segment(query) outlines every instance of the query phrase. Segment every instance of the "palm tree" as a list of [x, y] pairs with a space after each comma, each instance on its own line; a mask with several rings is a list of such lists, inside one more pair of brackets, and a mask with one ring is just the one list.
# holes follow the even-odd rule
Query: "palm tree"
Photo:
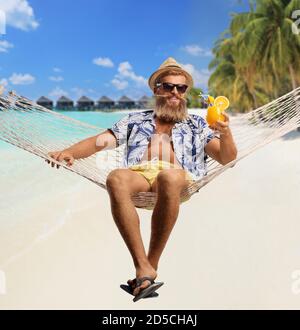
[[[300, 8], [300, 0], [259, 0], [250, 2], [250, 12], [234, 14], [226, 38], [221, 37], [214, 50], [215, 57], [210, 66], [216, 69], [211, 77], [209, 83], [210, 88], [215, 89], [218, 85], [218, 92], [229, 92], [229, 96], [238, 107], [244, 108], [249, 105], [256, 107], [275, 97], [286, 92], [300, 84], [300, 66], [299, 62], [300, 54], [300, 37], [292, 32], [293, 21], [291, 17], [293, 11]], [[236, 98], [241, 97], [243, 92], [243, 101]], [[230, 74], [227, 80], [225, 74]], [[231, 86], [227, 85], [231, 82]]]
[[241, 53], [237, 46], [237, 40], [231, 36], [230, 31], [225, 31], [222, 36], [217, 42], [213, 50], [215, 57], [211, 62], [208, 69], [214, 70], [209, 80], [210, 93], [214, 95], [224, 95], [229, 97], [230, 99], [233, 110], [244, 112], [258, 106], [257, 98], [261, 103], [262, 102], [266, 101], [266, 95], [264, 94], [259, 86], [254, 85], [254, 76], [255, 70], [249, 65], [245, 65], [240, 57]]
[[199, 88], [191, 88], [187, 96], [187, 107], [190, 108], [202, 108], [203, 105], [202, 104], [200, 96], [204, 92]]
[[280, 77], [289, 71], [292, 88], [297, 88], [297, 82], [295, 69], [299, 70], [298, 62], [300, 51], [300, 40], [299, 36], [293, 33], [292, 27], [293, 21], [291, 18], [293, 11], [300, 8], [300, 0], [256, 0], [256, 10], [252, 7], [249, 13], [236, 14], [233, 18], [231, 24], [231, 33], [238, 38], [238, 46], [244, 49], [245, 63], [255, 62], [258, 70], [262, 70], [266, 73], [268, 78], [273, 77], [277, 85], [280, 84]]

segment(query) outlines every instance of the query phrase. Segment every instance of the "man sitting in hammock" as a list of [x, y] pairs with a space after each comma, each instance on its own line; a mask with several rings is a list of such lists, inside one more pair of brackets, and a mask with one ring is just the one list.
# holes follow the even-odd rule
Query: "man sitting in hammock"
[[[128, 280], [129, 292], [135, 296], [134, 301], [144, 297], [153, 296], [159, 285], [154, 281], [157, 276], [158, 263], [178, 216], [181, 192], [192, 180], [196, 180], [206, 175], [206, 159], [208, 155], [223, 165], [235, 159], [237, 155], [237, 150], [229, 126], [229, 116], [224, 112], [225, 122], [219, 121], [210, 129], [202, 117], [188, 114], [185, 97], [193, 84], [192, 76], [186, 71], [172, 58], [168, 58], [149, 79], [149, 85], [156, 97], [155, 109], [149, 111], [130, 113], [101, 134], [84, 140], [62, 151], [48, 153], [51, 157], [58, 161], [67, 161], [67, 165], [71, 166], [75, 159], [84, 158], [104, 149], [112, 149], [124, 143], [127, 145], [124, 167], [115, 169], [108, 174], [106, 184], [110, 199], [113, 218], [131, 254], [136, 272], [136, 279]], [[139, 227], [139, 218], [131, 197], [133, 193], [150, 191], [157, 193], [157, 198], [152, 217], [150, 245], [146, 255]], [[220, 133], [220, 137], [216, 137], [215, 130]]]

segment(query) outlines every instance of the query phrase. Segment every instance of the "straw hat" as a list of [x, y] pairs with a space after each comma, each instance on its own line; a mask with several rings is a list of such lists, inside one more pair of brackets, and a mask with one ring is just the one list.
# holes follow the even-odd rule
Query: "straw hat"
[[155, 83], [157, 79], [162, 73], [171, 69], [172, 70], [180, 71], [181, 72], [186, 76], [187, 80], [188, 87], [187, 92], [193, 87], [193, 79], [191, 75], [185, 70], [182, 67], [179, 63], [177, 63], [175, 59], [171, 57], [168, 58], [162, 63], [158, 70], [153, 73], [150, 77], [148, 81], [149, 86], [153, 92], [155, 85]]

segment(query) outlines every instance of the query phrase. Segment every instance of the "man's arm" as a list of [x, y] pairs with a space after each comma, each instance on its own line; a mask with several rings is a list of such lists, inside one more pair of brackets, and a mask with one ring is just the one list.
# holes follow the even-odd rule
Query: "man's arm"
[[221, 164], [224, 165], [237, 158], [237, 151], [232, 135], [230, 131], [228, 131], [228, 133], [220, 135], [220, 139], [216, 138], [214, 138], [204, 147], [205, 151], [209, 156], [217, 161]]
[[[86, 158], [99, 151], [115, 148], [120, 145], [126, 141], [128, 125], [129, 117], [129, 113], [113, 125], [113, 126], [102, 133], [98, 135], [90, 137], [75, 144], [66, 149], [61, 151], [49, 152], [48, 155], [55, 160], [60, 162], [63, 160], [67, 161], [67, 165], [70, 166], [73, 164], [75, 159]], [[54, 168], [55, 164], [52, 161], [50, 165]], [[57, 168], [59, 168], [59, 164], [56, 164]], [[49, 163], [51, 161], [45, 160]]]
[[224, 111], [223, 114], [226, 121], [217, 121], [215, 125], [211, 128], [217, 129], [220, 133], [220, 139], [214, 138], [208, 142], [204, 149], [207, 154], [212, 158], [216, 160], [221, 164], [224, 165], [230, 162], [235, 159], [236, 159], [237, 155], [237, 149], [235, 145], [231, 131], [229, 127], [229, 117]]
[[64, 150], [64, 151], [69, 152], [73, 155], [74, 159], [85, 158], [86, 158], [97, 152], [98, 152], [104, 149], [106, 150], [115, 148], [116, 146], [116, 138], [113, 133], [109, 130], [107, 130], [102, 133], [98, 135], [88, 138], [79, 142]]
[[[99, 151], [106, 149], [112, 149], [116, 147], [117, 141], [115, 135], [109, 130], [107, 130], [102, 133], [98, 135], [90, 137], [79, 142], [73, 145], [66, 149], [59, 151], [49, 152], [48, 155], [55, 160], [60, 162], [64, 160], [67, 162], [67, 166], [72, 166], [75, 159], [86, 158]], [[51, 166], [54, 167], [55, 163], [51, 162]], [[57, 168], [59, 168], [59, 164], [56, 164]], [[51, 161], [47, 160], [48, 164]]]

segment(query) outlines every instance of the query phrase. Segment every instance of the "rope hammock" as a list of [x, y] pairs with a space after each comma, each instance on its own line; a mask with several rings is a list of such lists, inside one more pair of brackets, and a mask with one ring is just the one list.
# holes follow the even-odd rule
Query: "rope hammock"
[[[112, 150], [103, 150], [87, 158], [77, 159], [71, 167], [62, 162], [58, 162], [48, 156], [47, 152], [62, 150], [88, 137], [96, 135], [106, 130], [106, 128], [101, 128], [87, 124], [47, 109], [26, 98], [11, 92], [0, 98], [0, 139], [4, 141], [54, 163], [87, 179], [106, 189], [106, 178], [110, 171], [120, 166], [124, 155], [124, 144]], [[240, 160], [256, 150], [300, 126], [300, 86], [287, 94], [257, 109], [244, 114], [230, 117], [230, 126], [238, 151], [238, 157], [224, 166], [208, 156], [207, 163], [207, 175], [192, 183], [181, 192], [181, 202], [188, 200], [191, 196], [216, 177]], [[133, 202], [137, 208], [153, 209], [157, 196], [156, 192], [140, 192], [131, 195]]]

